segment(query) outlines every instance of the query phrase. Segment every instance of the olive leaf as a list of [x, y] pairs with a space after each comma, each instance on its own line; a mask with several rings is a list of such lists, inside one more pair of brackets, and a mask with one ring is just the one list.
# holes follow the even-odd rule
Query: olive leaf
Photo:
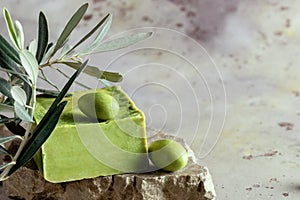
[[[86, 40], [96, 31], [106, 22], [102, 29], [96, 38], [93, 43], [96, 43], [102, 40], [107, 33], [111, 25], [112, 21], [112, 16], [109, 14], [107, 14], [94, 28], [79, 41], [73, 48], [69, 50], [66, 54], [68, 54], [83, 42]], [[88, 47], [81, 51], [87, 51], [89, 50], [91, 45], [88, 46]]]
[[7, 53], [5, 47], [4, 49], [0, 48], [0, 63], [1, 67], [7, 69], [11, 70], [16, 73], [21, 73], [21, 70], [20, 70], [18, 65], [17, 64]]
[[14, 134], [21, 136], [24, 136], [26, 131], [20, 124], [20, 120], [19, 120], [15, 118], [9, 118], [5, 116], [0, 114], [0, 120], [3, 120], [3, 123], [5, 123], [5, 125], [9, 131], [13, 133]]
[[13, 121], [10, 120], [10, 122], [5, 123], [5, 125], [9, 131], [13, 133], [14, 134], [21, 136], [24, 136], [26, 131], [22, 126], [18, 124]]
[[27, 96], [27, 98], [26, 105], [30, 105], [30, 104], [32, 97], [32, 93], [34, 89], [35, 88], [33, 88], [26, 82], [24, 82], [22, 88], [25, 92]]
[[[115, 72], [111, 72], [105, 71], [100, 70], [96, 67], [88, 65], [83, 72], [87, 74], [95, 77], [99, 79], [104, 79], [113, 82], [117, 82], [122, 81], [123, 78], [121, 74]], [[71, 62], [63, 62], [63, 64], [67, 65], [72, 68], [77, 69], [80, 67], [81, 63]]]
[[93, 48], [86, 52], [79, 52], [79, 55], [83, 55], [90, 54], [98, 53], [107, 51], [111, 51], [116, 50], [130, 46], [136, 43], [146, 39], [150, 37], [152, 34], [152, 32], [148, 32], [144, 33], [141, 33], [135, 34], [128, 36], [111, 40], [108, 41], [103, 43], [99, 44]]
[[11, 135], [13, 136], [0, 137], [0, 145], [4, 144], [18, 138], [19, 139], [21, 139], [22, 141], [23, 138], [17, 135]]
[[20, 87], [22, 86], [13, 86], [11, 90], [11, 93], [14, 100], [15, 100], [14, 105], [14, 110], [17, 116], [24, 121], [28, 122], [32, 122], [33, 121], [31, 116], [30, 116], [25, 108], [27, 101], [27, 97], [26, 92]]
[[11, 89], [11, 94], [14, 100], [20, 104], [24, 106], [25, 104], [26, 106], [27, 97], [26, 92], [19, 86], [13, 86]]
[[14, 109], [17, 116], [22, 120], [26, 122], [33, 122], [32, 118], [28, 113], [25, 108], [23, 104], [22, 106], [19, 102], [15, 101], [14, 104]]
[[10, 99], [12, 99], [11, 90], [11, 86], [9, 82], [5, 79], [1, 77], [0, 78], [0, 92], [4, 95]]
[[33, 84], [35, 85], [37, 81], [38, 73], [38, 69], [39, 69], [37, 61], [33, 54], [30, 51], [26, 50], [21, 50], [19, 55], [20, 55], [21, 62], [23, 67], [25, 68], [25, 70], [30, 78]]
[[8, 57], [18, 64], [22, 64], [21, 63], [18, 52], [13, 48], [5, 38], [0, 34], [0, 49], [1, 49], [5, 52]]
[[50, 58], [54, 51], [55, 45], [54, 47], [53, 43], [51, 43], [47, 45], [47, 48], [43, 57], [40, 63], [41, 64], [42, 64], [46, 63], [49, 58]]
[[62, 47], [65, 42], [74, 29], [78, 24], [84, 15], [88, 7], [88, 4], [86, 3], [80, 7], [71, 18], [65, 27], [63, 31], [59, 37], [55, 45], [55, 47], [52, 53], [53, 56], [57, 51], [58, 50]]
[[17, 40], [18, 45], [19, 49], [23, 49], [24, 47], [24, 34], [22, 26], [20, 22], [19, 21], [15, 21], [15, 29]]
[[48, 39], [49, 35], [48, 30], [48, 25], [47, 20], [43, 12], [40, 12], [39, 17], [39, 21], [38, 38], [38, 51], [36, 53], [36, 58], [38, 63], [40, 63], [41, 62], [46, 50], [48, 43]]
[[8, 57], [5, 54], [1, 48], [0, 49], [0, 69], [1, 71], [9, 73], [18, 77], [19, 78], [23, 81], [29, 83], [27, 79], [28, 79], [27, 75], [23, 73], [22, 72], [17, 64]]
[[11, 40], [18, 49], [20, 49], [19, 44], [18, 46], [18, 41], [16, 32], [15, 27], [9, 12], [5, 7], [3, 10], [3, 13], [6, 23], [9, 35], [11, 39]]
[[34, 56], [37, 52], [38, 46], [37, 47], [38, 43], [37, 45], [37, 40], [35, 39], [31, 41], [28, 47], [28, 51], [30, 51]]
[[107, 34], [111, 26], [112, 22], [112, 15], [109, 15], [108, 19], [106, 23], [101, 31], [92, 43], [91, 46], [92, 49], [94, 46], [98, 46], [98, 45], [103, 39]]

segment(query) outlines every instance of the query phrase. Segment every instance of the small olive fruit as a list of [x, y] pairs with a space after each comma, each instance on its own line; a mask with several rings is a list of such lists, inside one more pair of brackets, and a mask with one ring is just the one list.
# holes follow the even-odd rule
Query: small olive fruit
[[115, 98], [105, 93], [98, 92], [96, 93], [89, 93], [84, 95], [79, 98], [78, 103], [79, 109], [86, 115], [91, 118], [95, 118], [95, 114], [97, 118], [98, 119], [103, 120], [107, 120], [112, 119], [118, 114], [119, 110], [119, 104]]
[[153, 163], [155, 165], [159, 168], [165, 171], [175, 171], [181, 169], [186, 166], [186, 165], [188, 161], [188, 154], [185, 148], [179, 143], [175, 141], [171, 140], [163, 139], [165, 140], [158, 140], [151, 143], [148, 149], [149, 153], [149, 157]]

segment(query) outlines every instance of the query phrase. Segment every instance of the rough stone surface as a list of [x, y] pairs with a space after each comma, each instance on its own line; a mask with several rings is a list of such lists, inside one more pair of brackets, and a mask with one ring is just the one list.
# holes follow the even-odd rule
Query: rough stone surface
[[163, 199], [182, 200], [186, 199], [195, 200], [205, 200], [214, 199], [215, 195], [210, 174], [206, 168], [194, 163], [190, 163], [185, 169], [174, 173], [156, 172], [144, 174], [129, 174], [99, 177], [97, 178], [58, 184], [55, 184], [45, 181], [38, 171], [26, 168], [22, 168], [7, 180], [4, 183], [4, 191], [9, 197], [28, 200], [47, 199], [71, 200], [76, 199], [80, 200], [93, 199], [114, 199], [118, 200], [131, 199], [139, 200], [146, 199], [156, 199], [165, 200]]
[[2, 185], [0, 185], [0, 199], [3, 200], [8, 200], [8, 198], [6, 194], [5, 194], [3, 190]]
[[[78, 200], [107, 200], [111, 199], [116, 200], [154, 200], [158, 199], [163, 200], [208, 200], [215, 199], [215, 193], [214, 188], [210, 174], [207, 168], [200, 165], [195, 162], [195, 158], [192, 151], [188, 148], [190, 159], [188, 165], [183, 169], [176, 172], [170, 173], [159, 171], [152, 172], [141, 174], [127, 174], [99, 177], [92, 179], [87, 179], [78, 181], [56, 184], [45, 181], [38, 171], [24, 167], [15, 173], [3, 183], [4, 192], [11, 198], [15, 199], [38, 200], [44, 199], [71, 200], [75, 199]], [[166, 138], [175, 139], [184, 145], [184, 141], [163, 133], [158, 133], [149, 138], [149, 143], [154, 140], [161, 138]]]

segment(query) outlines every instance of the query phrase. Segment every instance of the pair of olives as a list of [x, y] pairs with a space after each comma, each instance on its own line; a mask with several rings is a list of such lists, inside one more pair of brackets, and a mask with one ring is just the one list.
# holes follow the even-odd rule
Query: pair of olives
[[81, 111], [87, 116], [91, 118], [93, 118], [97, 117], [97, 119], [102, 120], [109, 120], [114, 119], [119, 112], [120, 107], [118, 102], [115, 98], [110, 95], [105, 93], [98, 92], [96, 93], [89, 93], [84, 95], [79, 98], [78, 102], [78, 106]]

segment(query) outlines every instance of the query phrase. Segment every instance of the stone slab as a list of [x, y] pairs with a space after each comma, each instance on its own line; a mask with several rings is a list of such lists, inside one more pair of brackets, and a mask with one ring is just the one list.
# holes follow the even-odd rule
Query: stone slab
[[145, 174], [130, 174], [107, 176], [99, 177], [92, 179], [88, 179], [59, 184], [55, 184], [45, 181], [38, 171], [23, 167], [3, 183], [4, 190], [7, 196], [17, 199], [35, 200], [46, 199], [71, 200], [75, 199], [80, 200], [84, 200], [88, 199], [93, 200], [109, 199], [120, 200], [130, 199], [139, 200], [150, 199], [171, 200], [198, 200], [210, 200], [215, 198], [215, 193], [210, 175], [208, 169], [195, 163], [190, 163], [187, 167], [180, 171], [169, 173], [159, 171]]

